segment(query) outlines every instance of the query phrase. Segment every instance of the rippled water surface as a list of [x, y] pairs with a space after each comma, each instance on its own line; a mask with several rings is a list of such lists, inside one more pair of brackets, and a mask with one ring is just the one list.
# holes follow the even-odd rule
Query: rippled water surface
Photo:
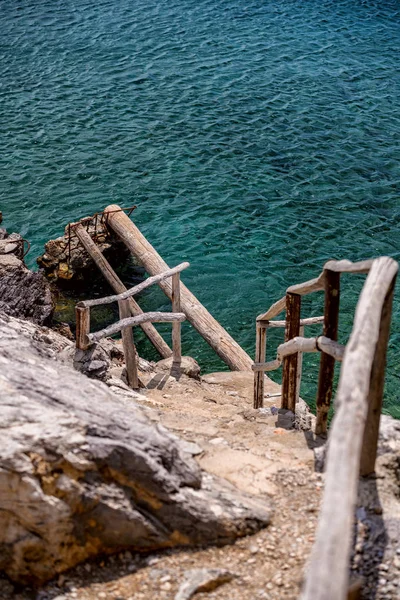
[[[0, 206], [8, 229], [19, 231], [32, 242], [31, 266], [47, 239], [60, 235], [66, 223], [116, 202], [124, 206], [136, 203], [135, 221], [171, 266], [187, 258], [192, 264], [184, 279], [234, 337], [253, 355], [255, 317], [280, 296], [288, 285], [316, 276], [327, 258], [359, 259], [385, 254], [399, 258], [400, 182], [400, 52], [399, 4], [395, 1], [323, 0], [100, 0], [0, 0], [0, 82], [1, 150]], [[387, 379], [386, 409], [400, 418], [399, 355], [400, 294], [396, 294]], [[341, 339], [348, 335], [361, 277], [343, 276]], [[198, 357], [205, 371], [221, 367], [220, 361], [187, 325], [184, 335], [184, 350]], [[302, 394], [310, 401], [315, 394], [316, 358], [306, 357]], [[144, 308], [168, 307], [161, 295], [150, 293], [141, 300]], [[321, 294], [304, 302], [304, 316], [321, 312]], [[270, 351], [272, 357], [278, 339], [272, 336]]]

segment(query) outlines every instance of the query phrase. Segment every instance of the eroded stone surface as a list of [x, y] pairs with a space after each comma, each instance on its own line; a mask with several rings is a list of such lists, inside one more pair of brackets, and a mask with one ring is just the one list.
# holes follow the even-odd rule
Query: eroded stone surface
[[[125, 549], [148, 550], [179, 545], [206, 543], [222, 544], [266, 526], [270, 518], [269, 502], [256, 500], [209, 475], [205, 476], [177, 439], [161, 427], [150, 422], [129, 398], [118, 397], [103, 383], [91, 380], [55, 359], [58, 354], [44, 338], [42, 330], [35, 338], [34, 326], [0, 314], [0, 402], [2, 410], [0, 445], [0, 566], [14, 581], [40, 583], [92, 556], [110, 553]], [[70, 343], [66, 338], [60, 355], [70, 353]]]
[[26, 268], [23, 262], [13, 253], [0, 254], [0, 311], [4, 312], [10, 315], [27, 319], [35, 323], [43, 325], [50, 324], [54, 308], [49, 285], [40, 273], [35, 273]]

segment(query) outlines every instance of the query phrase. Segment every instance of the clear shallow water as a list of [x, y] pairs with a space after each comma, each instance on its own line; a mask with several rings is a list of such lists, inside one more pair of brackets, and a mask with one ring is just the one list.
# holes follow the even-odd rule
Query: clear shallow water
[[[328, 258], [360, 259], [387, 253], [399, 260], [400, 236], [400, 57], [400, 9], [397, 1], [301, 0], [117, 0], [2, 0], [0, 6], [0, 205], [7, 229], [19, 231], [32, 242], [31, 266], [48, 238], [59, 236], [67, 222], [100, 210], [112, 201], [124, 206], [136, 203], [135, 221], [171, 266], [187, 258], [193, 264], [183, 279], [251, 355], [254, 349], [254, 321], [289, 285], [315, 276]], [[400, 418], [400, 335], [400, 295], [395, 300], [385, 408]], [[349, 331], [361, 278], [344, 276], [340, 327], [343, 342]], [[205, 370], [221, 368], [221, 363], [196, 334], [185, 327], [184, 349], [197, 357]], [[316, 357], [306, 357], [302, 394], [310, 401], [315, 394]], [[150, 293], [141, 299], [144, 308], [167, 306], [161, 294]], [[305, 317], [321, 311], [321, 294], [305, 301]], [[271, 355], [279, 340], [271, 338]]]

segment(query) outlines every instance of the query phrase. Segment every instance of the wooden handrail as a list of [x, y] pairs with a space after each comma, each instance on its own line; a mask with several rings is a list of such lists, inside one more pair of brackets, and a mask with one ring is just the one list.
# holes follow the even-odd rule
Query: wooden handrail
[[[348, 260], [342, 260], [338, 261], [332, 260], [327, 262], [324, 266], [324, 270], [318, 277], [302, 283], [293, 285], [287, 288], [286, 292], [302, 296], [317, 291], [323, 291], [325, 284], [325, 269], [339, 273], [368, 273], [373, 263], [373, 259], [363, 261], [355, 262], [354, 263]], [[286, 295], [270, 306], [270, 308], [264, 313], [257, 316], [257, 321], [264, 320], [270, 320], [278, 315], [286, 309]]]
[[[375, 431], [379, 430], [380, 409], [382, 400], [386, 348], [388, 339], [394, 283], [399, 265], [391, 258], [381, 257], [373, 261], [356, 309], [353, 329], [344, 354], [336, 400], [336, 412], [332, 422], [326, 464], [326, 474], [325, 487], [315, 543], [312, 552], [302, 600], [345, 600], [347, 596], [351, 545], [353, 534], [353, 523], [361, 456], [367, 454], [371, 465], [375, 463], [376, 444], [371, 445], [370, 440], [364, 438], [365, 431], [371, 430], [371, 420]], [[375, 410], [368, 410], [372, 404]], [[369, 420], [366, 426], [367, 415]]]
[[[273, 320], [265, 321], [259, 320], [261, 321], [257, 321], [258, 324], [267, 328], [286, 328], [286, 320]], [[323, 323], [324, 319], [324, 316], [320, 316], [316, 317], [311, 317], [300, 319], [300, 326], [305, 326]]]
[[92, 343], [97, 342], [105, 337], [107, 337], [117, 333], [127, 327], [135, 326], [145, 322], [183, 322], [186, 318], [184, 313], [153, 312], [149, 312], [133, 317], [123, 319], [103, 329], [96, 332], [87, 334], [88, 340]]
[[278, 346], [277, 353], [277, 358], [273, 361], [262, 363], [254, 363], [252, 367], [252, 371], [270, 371], [279, 367], [284, 357], [295, 354], [299, 352], [309, 353], [312, 352], [324, 352], [335, 358], [337, 361], [341, 362], [343, 358], [345, 348], [346, 347], [324, 336], [320, 336], [313, 338], [308, 338], [297, 336]]
[[333, 260], [329, 261], [324, 265], [324, 269], [327, 269], [339, 273], [368, 273], [370, 270], [375, 259], [369, 259], [364, 261], [354, 262], [354, 263], [348, 260], [343, 260], [337, 261]]
[[141, 283], [120, 294], [106, 297], [99, 299], [95, 299], [79, 302], [77, 306], [87, 308], [107, 304], [126, 299], [139, 293], [145, 289], [153, 285], [173, 276], [173, 275], [182, 271], [191, 265], [187, 262], [183, 262], [177, 266], [161, 273], [148, 278]]

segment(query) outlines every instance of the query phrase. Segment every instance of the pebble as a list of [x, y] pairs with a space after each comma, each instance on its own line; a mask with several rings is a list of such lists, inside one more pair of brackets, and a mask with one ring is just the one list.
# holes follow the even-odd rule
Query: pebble
[[108, 595], [104, 592], [99, 592], [98, 595], [99, 598], [106, 598], [107, 596]]
[[250, 545], [249, 550], [251, 554], [255, 554], [259, 552], [259, 550], [258, 546], [254, 545]]
[[166, 581], [168, 582], [163, 583], [160, 587], [161, 589], [165, 591], [169, 591], [171, 588], [172, 587], [170, 582]]
[[274, 586], [271, 582], [269, 582], [266, 584], [266, 588], [270, 590], [271, 590], [275, 587]]

